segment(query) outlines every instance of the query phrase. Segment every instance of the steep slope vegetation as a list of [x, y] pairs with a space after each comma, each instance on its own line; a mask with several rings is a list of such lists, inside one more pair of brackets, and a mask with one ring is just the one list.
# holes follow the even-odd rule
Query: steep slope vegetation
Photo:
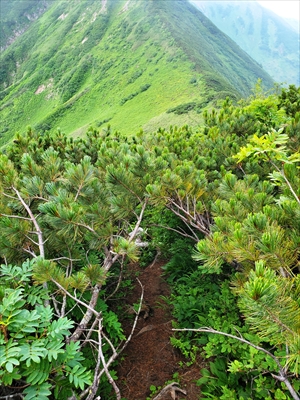
[[[60, 128], [67, 133], [79, 134], [91, 125], [99, 127], [110, 122], [112, 127], [126, 133], [133, 133], [141, 128], [151, 129], [172, 124], [199, 124], [199, 110], [210, 102], [227, 95], [233, 98], [248, 94], [259, 77], [267, 87], [272, 85], [272, 79], [253, 60], [220, 31], [199, 11], [185, 0], [165, 1], [146, 1], [140, 0], [118, 1], [106, 0], [100, 1], [90, 0], [78, 2], [56, 2], [20, 37], [1, 56], [1, 85], [2, 143], [6, 142], [18, 130], [23, 130], [28, 124], [41, 131]], [[166, 112], [172, 110], [177, 114]]]
[[37, 18], [45, 12], [51, 1], [43, 0], [37, 0], [33, 1], [27, 0], [1, 0], [0, 7], [0, 47], [2, 51], [9, 46], [18, 36], [22, 35]]
[[300, 81], [299, 40], [299, 30], [295, 31], [287, 21], [254, 1], [192, 1], [218, 28], [224, 32], [252, 57], [261, 64], [266, 71], [272, 76], [275, 81], [299, 85]]

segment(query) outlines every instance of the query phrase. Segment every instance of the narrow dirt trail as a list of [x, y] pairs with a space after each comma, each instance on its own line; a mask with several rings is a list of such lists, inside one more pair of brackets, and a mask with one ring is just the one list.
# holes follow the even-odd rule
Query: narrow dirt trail
[[[119, 364], [117, 370], [118, 379], [117, 383], [121, 391], [122, 398], [129, 400], [146, 400], [150, 393], [150, 385], [163, 387], [166, 386], [166, 382], [174, 380], [173, 375], [178, 371], [180, 380], [180, 388], [186, 391], [187, 395], [177, 392], [176, 398], [172, 397], [170, 390], [160, 398], [160, 400], [175, 399], [196, 400], [200, 398], [200, 391], [195, 382], [199, 377], [199, 369], [202, 367], [194, 365], [188, 368], [183, 368], [178, 365], [181, 360], [184, 364], [185, 360], [178, 350], [173, 347], [170, 342], [170, 337], [172, 334], [172, 317], [170, 312], [167, 308], [162, 306], [163, 301], [160, 296], [168, 296], [170, 293], [170, 289], [162, 277], [162, 262], [157, 262], [143, 270], [139, 278], [144, 288], [144, 299], [146, 304], [150, 306], [152, 311], [149, 317], [145, 319], [142, 317], [139, 318], [135, 333], [131, 341], [125, 350], [123, 355], [124, 359]], [[141, 289], [137, 284], [131, 296], [127, 300], [130, 304], [137, 303], [140, 297]], [[130, 332], [132, 322], [128, 323], [124, 328], [126, 335]]]

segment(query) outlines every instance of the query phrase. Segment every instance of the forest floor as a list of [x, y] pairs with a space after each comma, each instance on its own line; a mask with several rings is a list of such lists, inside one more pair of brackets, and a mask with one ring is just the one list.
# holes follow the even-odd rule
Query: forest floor
[[[169, 296], [170, 288], [162, 276], [163, 272], [162, 267], [164, 262], [156, 262], [141, 271], [138, 277], [144, 288], [144, 302], [152, 308], [149, 317], [144, 319], [142, 314], [139, 318], [133, 337], [126, 348], [118, 365], [117, 372], [118, 379], [117, 383], [121, 393], [122, 399], [131, 400], [145, 400], [149, 398], [154, 399], [170, 382], [179, 381], [178, 387], [187, 393], [168, 390], [156, 398], [160, 400], [196, 400], [200, 398], [200, 388], [195, 384], [200, 375], [200, 371], [204, 366], [203, 359], [189, 367], [185, 364], [189, 361], [175, 348], [170, 344], [170, 338], [174, 333], [172, 329], [172, 319], [171, 310], [163, 300], [162, 296]], [[130, 304], [138, 303], [141, 295], [141, 286], [137, 283], [126, 301]], [[132, 327], [132, 320], [124, 323], [124, 333], [128, 336]], [[150, 386], [159, 388], [155, 394], [151, 393]], [[135, 266], [137, 273], [139, 268]]]

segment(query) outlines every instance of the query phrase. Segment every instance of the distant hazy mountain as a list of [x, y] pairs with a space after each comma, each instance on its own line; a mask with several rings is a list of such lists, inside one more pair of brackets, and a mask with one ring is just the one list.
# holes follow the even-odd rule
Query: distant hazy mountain
[[271, 11], [263, 7], [258, 3], [254, 1], [192, 1], [214, 24], [232, 39], [244, 50], [263, 66], [264, 69], [272, 76], [274, 80], [280, 83], [285, 82], [288, 84], [300, 85], [299, 32], [290, 25], [291, 21], [288, 22]]
[[[42, 132], [60, 127], [64, 132], [79, 134], [90, 126], [101, 127], [109, 122], [113, 128], [126, 133], [134, 133], [141, 128], [149, 130], [176, 124], [199, 124], [200, 112], [206, 105], [228, 96], [234, 99], [249, 95], [258, 78], [262, 78], [266, 87], [272, 86], [273, 82], [269, 75], [247, 54], [198, 10], [186, 0], [159, 1], [147, 0], [82, 0], [78, 1], [51, 1], [48, 9], [31, 24], [2, 54], [0, 62], [0, 108], [1, 115], [0, 142], [5, 143], [17, 131], [23, 131], [28, 124]], [[11, 15], [16, 15], [14, 7], [18, 2], [11, 3]]]
[[285, 18], [285, 20], [297, 33], [298, 35], [300, 32], [300, 21], [295, 19], [289, 18]]

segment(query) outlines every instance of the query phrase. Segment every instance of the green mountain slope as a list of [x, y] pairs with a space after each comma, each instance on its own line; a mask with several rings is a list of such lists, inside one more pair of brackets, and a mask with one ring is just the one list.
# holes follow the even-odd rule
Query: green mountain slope
[[[2, 123], [1, 138], [3, 144], [17, 131], [23, 131], [28, 124], [42, 131], [60, 128], [67, 133], [79, 134], [91, 125], [98, 127], [110, 123], [113, 128], [129, 134], [134, 133], [141, 128], [151, 129], [172, 124], [198, 124], [200, 116], [197, 111], [209, 102], [228, 95], [235, 98], [249, 94], [257, 79], [261, 78], [267, 87], [272, 86], [272, 79], [265, 71], [233, 42], [213, 25], [203, 14], [185, 0], [164, 1], [146, 0], [115, 1], [111, 0], [75, 2], [54, 1], [47, 11], [30, 25], [27, 31], [2, 53], [0, 75], [1, 80], [0, 107]], [[177, 114], [166, 112], [172, 109], [177, 110]], [[181, 113], [190, 110], [189, 114]]]
[[300, 81], [299, 26], [297, 32], [288, 22], [271, 11], [263, 7], [255, 1], [192, 1], [218, 28], [224, 32], [252, 57], [261, 64], [266, 71], [271, 75], [274, 80], [281, 83], [294, 84], [299, 85]]
[[1, 0], [0, 5], [0, 46], [1, 50], [6, 48], [18, 37], [23, 34], [36, 19], [46, 11], [47, 7], [51, 4], [50, 1], [44, 0]]

